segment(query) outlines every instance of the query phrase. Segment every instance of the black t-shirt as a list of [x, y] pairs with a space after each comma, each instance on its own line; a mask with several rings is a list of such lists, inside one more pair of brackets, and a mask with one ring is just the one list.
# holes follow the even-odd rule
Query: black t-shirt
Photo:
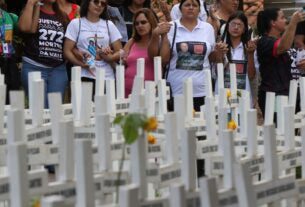
[[289, 91], [289, 85], [292, 78], [291, 73], [291, 64], [292, 62], [288, 53], [288, 52], [278, 55], [276, 55], [276, 51], [280, 40], [273, 37], [264, 36], [259, 39], [257, 46], [257, 50], [258, 60], [260, 65], [259, 69], [261, 74], [262, 82], [261, 80], [260, 90], [268, 92], [274, 92], [278, 95], [288, 95]]
[[64, 63], [63, 54], [63, 47], [65, 30], [64, 26], [57, 18], [54, 14], [47, 14], [41, 10], [39, 20], [38, 27], [38, 31], [34, 34], [26, 35], [25, 42], [25, 51], [24, 49], [25, 56], [41, 64], [45, 65], [49, 67], [55, 67], [59, 65]]
[[296, 33], [296, 35], [305, 35], [305, 21], [301, 21], [303, 22], [298, 23]]
[[119, 11], [120, 11], [123, 18], [125, 22], [127, 28], [127, 32], [128, 38], [129, 40], [132, 36], [133, 26], [133, 16], [134, 14], [127, 8], [129, 7], [122, 7], [124, 6], [120, 7]]

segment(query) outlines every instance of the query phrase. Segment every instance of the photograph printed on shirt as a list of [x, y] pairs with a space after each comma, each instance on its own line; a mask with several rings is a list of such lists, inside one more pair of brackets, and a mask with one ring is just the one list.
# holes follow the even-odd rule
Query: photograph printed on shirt
[[[247, 67], [247, 61], [241, 60], [231, 60], [230, 63], [232, 63], [236, 65], [236, 73], [237, 89], [240, 89], [245, 90], [246, 88]], [[229, 65], [228, 63], [224, 69], [224, 87], [226, 88], [230, 88], [230, 70]]]
[[302, 70], [297, 67], [297, 65], [301, 60], [305, 59], [305, 50], [298, 50], [294, 48], [292, 48], [288, 50], [288, 53], [292, 61], [291, 66], [291, 74], [293, 79], [298, 80], [299, 78], [300, 77], [305, 76], [305, 74]]
[[180, 70], [186, 70], [199, 71], [203, 69], [203, 67], [205, 56], [207, 51], [207, 47], [205, 42], [177, 42], [176, 45], [177, 55], [176, 68]]

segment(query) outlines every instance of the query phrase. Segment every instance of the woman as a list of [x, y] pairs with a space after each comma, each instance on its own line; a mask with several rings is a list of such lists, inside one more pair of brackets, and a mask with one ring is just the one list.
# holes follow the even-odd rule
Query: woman
[[65, 64], [63, 56], [63, 40], [66, 27], [69, 20], [66, 14], [60, 10], [56, 0], [44, 0], [42, 5], [38, 0], [28, 0], [26, 5], [20, 17], [18, 26], [21, 31], [28, 34], [25, 39], [25, 44], [22, 68], [22, 81], [26, 94], [28, 94], [28, 74], [31, 72], [38, 71], [40, 72], [45, 85], [44, 102], [45, 107], [48, 107], [47, 94], [53, 92], [60, 92], [63, 98], [66, 85], [67, 85], [67, 76]]
[[139, 9], [146, 8], [150, 8], [150, 0], [127, 0], [123, 3], [125, 4], [121, 7], [120, 6], [120, 11], [122, 16], [125, 21], [127, 29], [128, 38], [130, 38], [132, 37], [133, 25], [133, 21], [134, 15]]
[[[198, 18], [200, 11], [200, 4], [199, 0], [182, 0], [180, 4], [180, 10], [182, 14], [181, 19], [175, 21], [168, 34], [166, 30], [163, 32], [154, 32], [153, 35], [161, 35], [162, 39], [161, 50], [161, 54], [164, 64], [169, 63], [169, 68], [167, 80], [171, 85], [173, 96], [183, 93], [183, 82], [188, 78], [192, 78], [193, 80], [194, 109], [199, 112], [200, 106], [204, 104], [205, 90], [206, 86], [204, 74], [205, 69], [209, 70], [210, 66], [209, 58], [216, 59], [215, 57], [219, 52], [222, 58], [225, 51], [221, 51], [215, 43], [215, 39], [214, 35], [209, 35], [214, 33], [213, 27], [208, 23], [200, 21]], [[154, 45], [159, 45], [158, 40], [157, 40], [151, 44]], [[188, 51], [182, 51], [181, 46], [184, 48], [188, 48]], [[162, 25], [159, 25], [154, 31], [158, 31]], [[217, 51], [213, 51], [214, 45], [215, 47]], [[174, 39], [175, 29], [176, 31], [176, 35]], [[174, 25], [174, 24], [176, 24], [176, 29]], [[173, 48], [171, 53], [171, 47]]]
[[[236, 65], [237, 88], [251, 92], [250, 87], [249, 79], [252, 80], [255, 76], [256, 71], [254, 61], [254, 53], [256, 49], [256, 42], [249, 40], [249, 33], [247, 19], [243, 12], [237, 12], [229, 17], [228, 21], [226, 25], [222, 39], [228, 46], [228, 51], [226, 57], [227, 63], [235, 63]], [[230, 77], [229, 64], [226, 64], [224, 75], [224, 84], [226, 88], [230, 88]]]
[[[81, 18], [72, 20], [68, 26], [66, 33], [66, 38], [64, 46], [64, 53], [66, 58], [75, 65], [82, 67], [81, 75], [82, 77], [82, 81], [86, 81], [95, 83], [95, 79], [96, 69], [101, 69], [105, 70], [105, 79], [114, 79], [114, 72], [111, 64], [119, 59], [119, 51], [122, 47], [120, 42], [121, 36], [118, 30], [112, 22], [107, 20], [107, 0], [83, 0], [80, 10], [80, 14]], [[76, 55], [73, 51], [76, 46], [79, 49], [83, 55], [84, 59], [82, 59]]]
[[72, 19], [77, 18], [79, 17], [79, 9], [80, 9], [78, 5], [77, 4], [76, 5], [74, 1], [70, 0], [57, 0], [58, 3], [61, 10], [66, 12], [70, 20], [74, 20]]
[[291, 73], [291, 59], [289, 55], [289, 50], [293, 42], [297, 25], [297, 24], [303, 20], [305, 16], [303, 12], [298, 11], [293, 14], [288, 25], [287, 26], [287, 21], [282, 10], [275, 8], [269, 8], [258, 13], [257, 26], [258, 32], [261, 37], [258, 41], [257, 46], [258, 63], [260, 64], [259, 69], [261, 76], [261, 83], [259, 87], [258, 99], [259, 105], [264, 115], [265, 113], [266, 92], [273, 92], [277, 95], [288, 95], [289, 91], [289, 85], [292, 78]]
[[151, 10], [146, 8], [143, 8], [136, 12], [134, 16], [133, 28], [134, 28], [133, 32], [133, 36], [124, 47], [125, 54], [127, 54], [126, 60], [125, 83], [125, 96], [128, 97], [132, 90], [133, 82], [135, 76], [137, 71], [137, 58], [145, 58], [145, 80], [154, 80], [154, 72], [153, 57], [158, 55], [156, 53], [152, 54], [148, 47], [150, 39], [152, 34], [152, 30], [157, 27], [157, 20], [155, 16]]
[[[199, 0], [181, 0], [179, 7], [182, 15], [180, 19], [177, 20], [171, 25], [169, 33], [166, 24], [160, 24], [154, 31], [151, 46], [159, 46], [159, 39], [155, 37], [161, 36], [161, 48], [160, 52], [163, 59], [163, 63], [165, 64], [169, 63], [167, 74], [167, 80], [170, 84], [173, 96], [175, 96], [183, 93], [183, 83], [187, 78], [192, 78], [193, 86], [193, 106], [196, 111], [200, 111], [200, 106], [204, 104], [204, 100], [206, 93], [206, 86], [204, 70], [210, 70], [210, 64], [209, 59], [214, 60], [218, 59], [218, 55], [222, 57], [226, 51], [224, 47], [221, 45], [215, 45], [215, 40], [214, 31], [213, 27], [208, 23], [200, 21], [198, 17], [200, 10], [200, 4]], [[197, 175], [200, 177], [204, 175], [204, 162], [200, 160], [197, 163]], [[216, 50], [214, 52], [214, 45]], [[222, 51], [221, 48], [225, 50]]]

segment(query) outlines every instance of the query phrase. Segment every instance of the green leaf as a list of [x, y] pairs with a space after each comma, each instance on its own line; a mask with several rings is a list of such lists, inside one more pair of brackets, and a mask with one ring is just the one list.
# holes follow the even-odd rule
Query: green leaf
[[125, 122], [125, 125], [123, 127], [123, 136], [124, 134], [125, 141], [127, 144], [131, 144], [135, 142], [139, 135], [138, 132], [138, 128], [132, 126], [132, 123], [128, 122]]
[[145, 120], [145, 116], [141, 114], [137, 113], [135, 113], [127, 115], [125, 121], [123, 125], [123, 134], [125, 138], [126, 143], [128, 144], [132, 144], [138, 138], [139, 134], [139, 129], [143, 127]]

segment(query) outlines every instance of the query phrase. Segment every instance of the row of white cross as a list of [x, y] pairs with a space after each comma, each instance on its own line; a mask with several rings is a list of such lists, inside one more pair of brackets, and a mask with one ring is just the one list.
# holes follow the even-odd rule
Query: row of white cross
[[[161, 59], [155, 58], [155, 82], [146, 82], [144, 88], [144, 61], [139, 59], [138, 74], [135, 78], [133, 92], [128, 99], [124, 99], [124, 68], [120, 65], [116, 72], [116, 88], [113, 80], [104, 80], [104, 74], [98, 70], [96, 82], [95, 104], [91, 100], [92, 85], [80, 82], [80, 68], [74, 68], [72, 74], [72, 104], [62, 104], [59, 94], [49, 94], [50, 111], [43, 109], [43, 83], [38, 72], [29, 75], [29, 109], [24, 109], [24, 96], [22, 92], [11, 92], [11, 106], [4, 106], [5, 86], [0, 75], [0, 165], [8, 169], [0, 177], [0, 201], [10, 201], [10, 207], [28, 206], [30, 197], [42, 196], [42, 206], [67, 206], [76, 205], [80, 207], [107, 206], [118, 206], [112, 201], [108, 202], [109, 195], [116, 195], [116, 185], [121, 185], [119, 206], [133, 207], [138, 206], [254, 206], [266, 204], [277, 207], [284, 198], [287, 206], [293, 206], [305, 198], [305, 180], [295, 180], [293, 170], [298, 166], [305, 166], [304, 144], [305, 131], [302, 112], [297, 115], [294, 114], [297, 86], [297, 82], [291, 82], [289, 98], [283, 96], [277, 97], [272, 93], [267, 93], [266, 116], [264, 129], [256, 125], [256, 110], [250, 108], [249, 94], [243, 90], [242, 97], [237, 99], [235, 68], [231, 67], [231, 84], [232, 102], [238, 102], [231, 105], [235, 120], [240, 119], [238, 132], [227, 131], [228, 113], [226, 91], [223, 87], [223, 68], [219, 64], [218, 71], [218, 96], [213, 96], [209, 71], [206, 69], [207, 94], [202, 111], [193, 117], [192, 88], [192, 79], [187, 79], [184, 84], [184, 95], [175, 97], [175, 112], [168, 113], [166, 107], [167, 93], [165, 81], [161, 79]], [[142, 111], [151, 116], [157, 116], [159, 121], [159, 129], [152, 134], [158, 138], [158, 144], [148, 146], [145, 133], [132, 145], [125, 149], [125, 166], [119, 181], [117, 167], [122, 155], [123, 141], [121, 132], [111, 124], [115, 115]], [[195, 160], [204, 158], [207, 177], [199, 181], [200, 189], [198, 186]], [[47, 172], [36, 166], [55, 163], [57, 176], [56, 182], [48, 182]], [[305, 97], [305, 80], [300, 78], [301, 97]], [[272, 124], [275, 110], [279, 124], [276, 130]], [[198, 141], [195, 135], [206, 135], [206, 140]], [[301, 136], [295, 136], [295, 128], [302, 128]], [[153, 196], [152, 189], [162, 193], [160, 197]], [[28, 172], [27, 165], [38, 168]], [[305, 109], [305, 102], [302, 98], [301, 109]], [[301, 171], [305, 177], [305, 167]], [[169, 191], [163, 190], [171, 186]], [[50, 140], [52, 144], [46, 145]], [[104, 88], [106, 84], [106, 95]]]

